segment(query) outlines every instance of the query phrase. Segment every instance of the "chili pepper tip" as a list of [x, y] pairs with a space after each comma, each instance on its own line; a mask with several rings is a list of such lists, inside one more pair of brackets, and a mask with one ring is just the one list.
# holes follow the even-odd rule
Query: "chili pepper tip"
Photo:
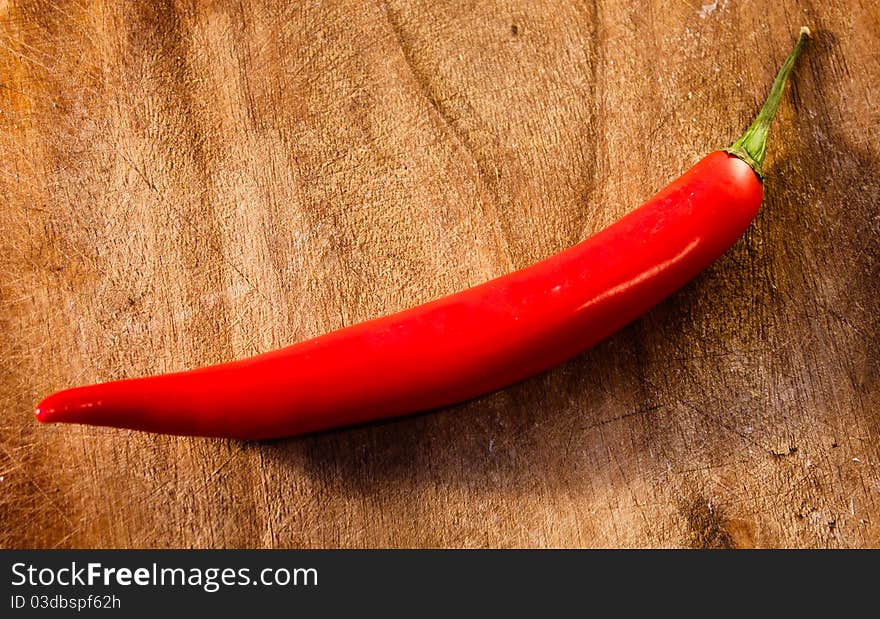
[[55, 406], [48, 405], [45, 399], [35, 407], [34, 412], [36, 420], [41, 423], [52, 423], [56, 421], [55, 414], [57, 411]]
[[34, 412], [36, 420], [42, 423], [48, 422], [47, 416], [49, 411], [37, 405]]

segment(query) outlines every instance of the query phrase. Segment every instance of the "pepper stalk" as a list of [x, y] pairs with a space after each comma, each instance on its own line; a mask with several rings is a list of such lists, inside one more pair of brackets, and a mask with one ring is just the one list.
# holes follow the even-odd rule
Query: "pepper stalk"
[[759, 178], [763, 178], [762, 169], [766, 154], [766, 148], [770, 126], [775, 115], [785, 85], [793, 67], [811, 33], [809, 27], [803, 26], [800, 30], [800, 35], [794, 47], [778, 72], [765, 103], [752, 123], [739, 139], [729, 146], [725, 151], [743, 160], [751, 166]]

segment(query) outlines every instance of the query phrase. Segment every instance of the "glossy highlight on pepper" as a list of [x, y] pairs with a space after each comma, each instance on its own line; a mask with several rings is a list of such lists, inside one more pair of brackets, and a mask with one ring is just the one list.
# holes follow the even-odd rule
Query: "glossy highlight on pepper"
[[671, 294], [723, 254], [744, 232], [758, 211], [763, 193], [761, 173], [769, 127], [787, 77], [810, 32], [803, 28], [797, 44], [781, 69], [763, 109], [745, 135], [726, 151], [711, 152], [651, 199], [610, 226], [570, 248], [533, 265], [475, 287], [402, 312], [368, 321], [252, 358], [183, 372], [117, 381], [65, 390], [45, 398], [35, 410], [38, 421], [92, 424], [171, 434], [253, 439], [283, 437], [439, 408], [499, 389], [566, 361], [619, 329]]

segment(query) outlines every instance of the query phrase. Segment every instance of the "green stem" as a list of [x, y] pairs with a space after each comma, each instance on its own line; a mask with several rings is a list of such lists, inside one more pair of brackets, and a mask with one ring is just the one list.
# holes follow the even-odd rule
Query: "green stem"
[[777, 74], [766, 101], [755, 119], [742, 136], [728, 148], [723, 150], [742, 159], [751, 166], [758, 176], [762, 178], [762, 167], [765, 159], [767, 142], [770, 126], [775, 115], [787, 79], [810, 34], [810, 29], [805, 26], [800, 29], [800, 35], [797, 42]]

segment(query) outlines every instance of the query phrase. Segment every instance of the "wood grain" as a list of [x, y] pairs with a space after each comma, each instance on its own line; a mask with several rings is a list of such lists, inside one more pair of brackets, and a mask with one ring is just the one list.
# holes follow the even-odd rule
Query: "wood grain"
[[[880, 4], [863, 0], [757, 2], [736, 0], [385, 2], [1, 2], [0, 7], [0, 526], [0, 546], [215, 547], [880, 546], [880, 89]], [[617, 219], [710, 150], [731, 143], [754, 115], [801, 23], [818, 31], [787, 93], [771, 138], [764, 209], [743, 240], [696, 281], [611, 339], [563, 366], [502, 392], [434, 414], [289, 440], [251, 443], [166, 437], [87, 427], [40, 427], [31, 419], [34, 402], [54, 390], [78, 384], [191, 367], [251, 355], [462, 289], [554, 253]]]

